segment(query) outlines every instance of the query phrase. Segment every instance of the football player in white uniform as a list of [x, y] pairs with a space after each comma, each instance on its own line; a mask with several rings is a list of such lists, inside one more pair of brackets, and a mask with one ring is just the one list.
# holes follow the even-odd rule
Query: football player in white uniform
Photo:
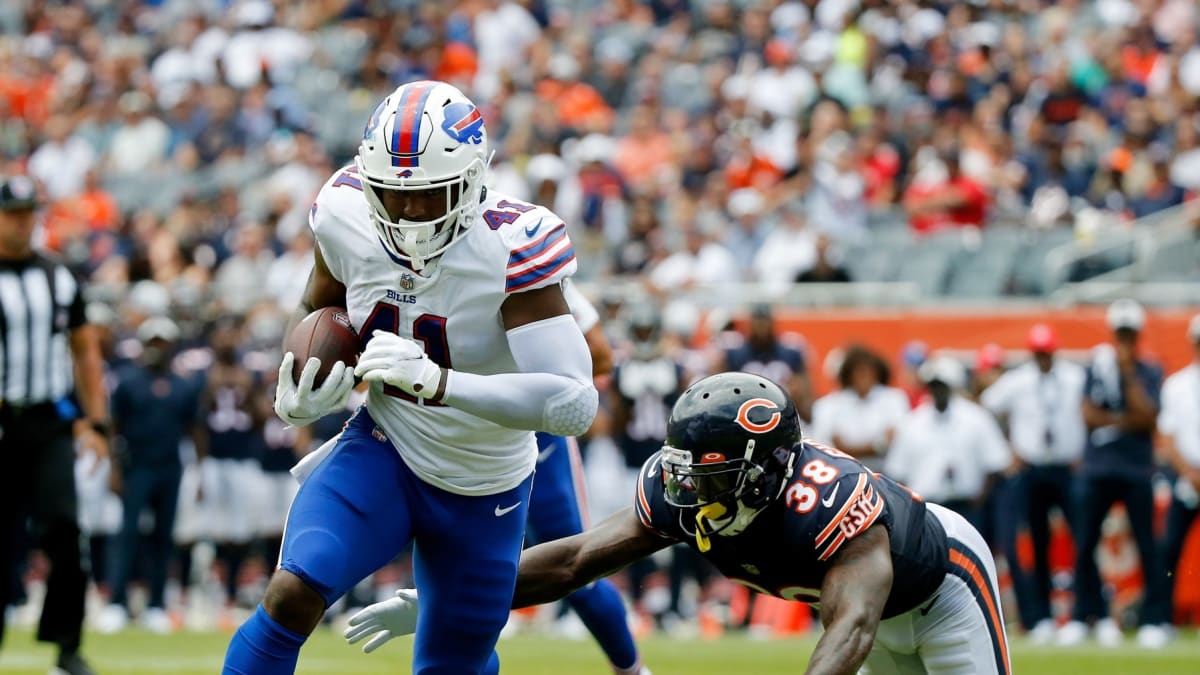
[[425, 604], [416, 628], [413, 673], [495, 673], [500, 668], [493, 649], [511, 604], [537, 454], [533, 430], [571, 436], [587, 431], [598, 407], [588, 347], [565, 302], [560, 284], [577, 266], [564, 223], [547, 209], [484, 190], [489, 145], [480, 110], [454, 86], [423, 80], [403, 85], [385, 99], [368, 119], [355, 164], [335, 174], [320, 191], [309, 218], [317, 243], [314, 268], [291, 325], [318, 307], [345, 306], [365, 346], [353, 371], [338, 362], [320, 387], [312, 386], [320, 361], [309, 358], [297, 383], [291, 376], [293, 354], [283, 356], [275, 407], [281, 418], [299, 427], [343, 405], [357, 374], [370, 383], [368, 397], [325, 458], [303, 482], [288, 516], [279, 566], [256, 613], [235, 634], [226, 656], [224, 673], [293, 673], [300, 647], [332, 601], [414, 541], [414, 573]]

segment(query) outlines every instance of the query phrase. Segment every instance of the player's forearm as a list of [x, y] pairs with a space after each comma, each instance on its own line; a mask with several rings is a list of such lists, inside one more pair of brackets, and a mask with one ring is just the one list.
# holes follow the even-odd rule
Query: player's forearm
[[573, 591], [610, 574], [673, 543], [654, 534], [644, 528], [631, 507], [613, 515], [584, 533], [538, 545], [524, 551], [521, 557], [513, 607], [519, 608], [561, 599]]
[[1125, 380], [1124, 393], [1127, 404], [1127, 409], [1120, 419], [1120, 426], [1129, 431], [1153, 431], [1157, 418], [1157, 410], [1141, 383], [1132, 376]]
[[528, 548], [522, 553], [512, 607], [516, 609], [555, 601], [562, 598], [591, 581], [591, 579], [583, 578], [576, 564], [585, 539], [585, 535], [576, 535]]
[[598, 394], [590, 379], [581, 381], [563, 375], [541, 372], [480, 375], [458, 371], [448, 371], [442, 402], [481, 418], [509, 428], [545, 431], [559, 435], [574, 436], [584, 434], [590, 426], [598, 408]]
[[442, 402], [506, 427], [550, 432], [558, 435], [575, 436], [585, 433], [590, 426], [598, 408], [598, 394], [592, 381], [592, 364], [587, 343], [571, 315], [561, 315], [518, 326], [507, 331], [505, 335], [519, 372], [488, 375], [480, 375], [453, 370], [447, 373]]
[[806, 671], [807, 675], [854, 675], [864, 662], [873, 645], [878, 622], [871, 622], [865, 612], [856, 612], [840, 618], [827, 626], [814, 651]]

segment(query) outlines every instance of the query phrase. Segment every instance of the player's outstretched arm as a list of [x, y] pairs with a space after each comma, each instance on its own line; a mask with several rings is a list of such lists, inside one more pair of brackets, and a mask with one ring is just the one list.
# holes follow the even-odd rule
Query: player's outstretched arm
[[825, 630], [814, 651], [806, 672], [810, 675], [852, 675], [858, 671], [872, 648], [885, 603], [894, 582], [888, 531], [881, 525], [874, 525], [865, 532], [844, 544], [833, 560], [822, 585], [820, 617]]
[[633, 509], [629, 508], [615, 514], [583, 533], [531, 547], [522, 553], [513, 603], [513, 609], [555, 601], [600, 578], [612, 574], [630, 564], [674, 543], [644, 527]]
[[[595, 527], [581, 534], [532, 547], [522, 553], [513, 604], [513, 609], [557, 600], [603, 576], [610, 574], [673, 543], [643, 527], [633, 509], [627, 509], [607, 519]], [[369, 639], [362, 649], [369, 654], [393, 638], [415, 633], [419, 609], [419, 598], [416, 589], [400, 589], [393, 598], [373, 604], [352, 616], [343, 635], [350, 645]]]

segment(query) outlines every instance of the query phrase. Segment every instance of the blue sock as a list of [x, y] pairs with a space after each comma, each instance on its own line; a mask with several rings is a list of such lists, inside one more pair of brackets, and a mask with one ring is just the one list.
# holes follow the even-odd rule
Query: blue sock
[[499, 658], [497, 652], [493, 650], [489, 660], [479, 675], [498, 675], [499, 671]]
[[233, 637], [226, 654], [222, 675], [292, 675], [295, 670], [300, 649], [307, 638], [282, 626], [268, 615], [260, 603], [254, 615], [241, 626]]
[[595, 638], [613, 666], [618, 669], [629, 669], [638, 663], [638, 653], [628, 626], [625, 607], [619, 594], [609, 581], [602, 580], [589, 587], [583, 588], [565, 598]]

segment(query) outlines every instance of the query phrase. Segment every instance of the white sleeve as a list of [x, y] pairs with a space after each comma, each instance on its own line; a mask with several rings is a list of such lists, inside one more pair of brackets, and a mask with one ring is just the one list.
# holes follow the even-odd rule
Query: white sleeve
[[832, 394], [828, 394], [814, 401], [812, 409], [812, 420], [810, 437], [820, 442], [833, 445], [832, 432], [832, 413], [830, 409], [833, 405]]
[[892, 445], [886, 456], [884, 466], [884, 473], [891, 478], [902, 483], [910, 482], [910, 472], [905, 469], [910, 468], [908, 455], [913, 444], [911, 426], [905, 425], [898, 429]]
[[483, 375], [449, 370], [442, 402], [476, 416], [510, 428], [544, 431], [558, 435], [575, 436], [588, 431], [598, 409], [598, 395], [591, 377], [592, 365], [587, 343], [574, 319], [567, 314], [524, 325], [507, 331], [507, 341], [520, 372]]
[[599, 313], [587, 298], [570, 279], [565, 279], [562, 288], [564, 297], [572, 314], [582, 333], [587, 334], [599, 321]]
[[1014, 379], [1011, 374], [1006, 373], [990, 386], [984, 390], [980, 398], [981, 405], [993, 414], [1001, 415], [1010, 413]]
[[980, 436], [982, 456], [985, 466], [989, 472], [1000, 472], [1007, 468], [1012, 460], [1010, 449], [999, 425], [987, 410], [981, 407], [978, 410], [979, 421], [978, 426]]
[[1175, 435], [1178, 431], [1178, 422], [1179, 418], [1177, 400], [1180, 393], [1176, 384], [1177, 380], [1173, 377], [1167, 380], [1162, 390], [1160, 410], [1157, 419], [1157, 426], [1160, 433], [1167, 435]]

